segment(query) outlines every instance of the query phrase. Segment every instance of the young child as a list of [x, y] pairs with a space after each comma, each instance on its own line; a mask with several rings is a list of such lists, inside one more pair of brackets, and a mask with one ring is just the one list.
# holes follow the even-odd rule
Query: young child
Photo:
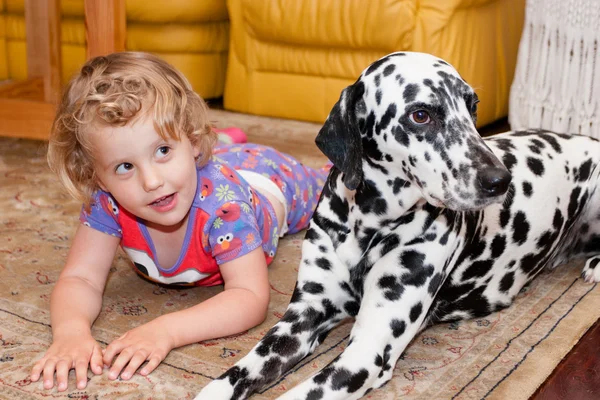
[[[66, 390], [69, 370], [75, 369], [77, 388], [86, 388], [88, 366], [96, 374], [102, 373], [103, 365], [110, 366], [109, 379], [130, 379], [142, 364], [140, 375], [148, 375], [175, 347], [242, 332], [262, 322], [266, 316], [270, 290], [266, 268], [276, 253], [279, 236], [306, 228], [326, 178], [326, 169], [318, 171], [307, 168], [289, 156], [259, 145], [241, 144], [214, 147], [216, 136], [207, 119], [206, 106], [182, 74], [161, 59], [146, 53], [124, 52], [95, 58], [86, 63], [67, 87], [54, 122], [48, 152], [49, 165], [71, 194], [84, 203], [78, 228], [63, 270], [52, 293], [50, 306], [53, 343], [31, 371], [31, 381], [38, 381], [43, 374], [43, 386], [47, 389], [54, 387], [54, 374], [59, 392]], [[155, 282], [204, 286], [225, 284], [223, 292], [193, 307], [161, 316], [150, 322], [129, 331], [102, 350], [91, 334], [91, 326], [101, 309], [103, 291], [114, 256], [119, 244], [131, 259], [137, 272]]]

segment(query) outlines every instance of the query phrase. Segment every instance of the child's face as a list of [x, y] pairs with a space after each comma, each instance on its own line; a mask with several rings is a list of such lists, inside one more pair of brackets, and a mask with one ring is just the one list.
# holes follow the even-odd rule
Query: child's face
[[176, 228], [185, 221], [195, 196], [197, 182], [195, 158], [199, 155], [199, 150], [193, 146], [185, 135], [181, 135], [181, 140], [163, 140], [155, 130], [152, 118], [145, 118], [123, 127], [105, 127], [91, 133], [91, 140], [94, 147], [95, 169], [101, 188], [110, 193], [121, 206], [131, 213], [148, 222], [149, 226], [157, 228]]

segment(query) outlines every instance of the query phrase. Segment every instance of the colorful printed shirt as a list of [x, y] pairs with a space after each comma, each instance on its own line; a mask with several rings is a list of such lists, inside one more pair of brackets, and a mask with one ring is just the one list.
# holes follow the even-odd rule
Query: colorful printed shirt
[[155, 247], [144, 221], [134, 216], [120, 206], [108, 192], [96, 191], [89, 213], [83, 208], [80, 217], [81, 222], [99, 231], [121, 238], [121, 246], [132, 261], [137, 272], [152, 280], [167, 284], [191, 284], [199, 286], [210, 286], [224, 283], [219, 270], [219, 265], [243, 256], [261, 246], [268, 264], [275, 255], [279, 238], [276, 215], [268, 199], [249, 185], [237, 171], [246, 170], [258, 173], [274, 182], [284, 194], [287, 204], [287, 220], [290, 234], [306, 228], [316, 204], [328, 172], [328, 167], [317, 171], [303, 165], [289, 156], [267, 147], [252, 144], [216, 146], [211, 160], [205, 165], [197, 169], [198, 184], [196, 194], [190, 211], [188, 224], [179, 259], [171, 268], [165, 268], [159, 264]]

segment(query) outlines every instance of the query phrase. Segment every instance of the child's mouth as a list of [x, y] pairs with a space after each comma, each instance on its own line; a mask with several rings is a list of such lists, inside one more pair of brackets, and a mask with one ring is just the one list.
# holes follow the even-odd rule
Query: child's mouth
[[150, 207], [157, 209], [160, 211], [167, 211], [172, 208], [175, 204], [174, 199], [175, 201], [175, 193], [165, 196], [162, 197], [149, 204]]

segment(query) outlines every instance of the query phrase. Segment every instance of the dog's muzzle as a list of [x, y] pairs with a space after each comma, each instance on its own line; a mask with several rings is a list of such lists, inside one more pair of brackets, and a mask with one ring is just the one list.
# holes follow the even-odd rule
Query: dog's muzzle
[[506, 193], [510, 184], [512, 177], [506, 168], [492, 167], [488, 167], [481, 170], [477, 173], [477, 180], [479, 183], [479, 192], [485, 197], [494, 197], [502, 195]]

